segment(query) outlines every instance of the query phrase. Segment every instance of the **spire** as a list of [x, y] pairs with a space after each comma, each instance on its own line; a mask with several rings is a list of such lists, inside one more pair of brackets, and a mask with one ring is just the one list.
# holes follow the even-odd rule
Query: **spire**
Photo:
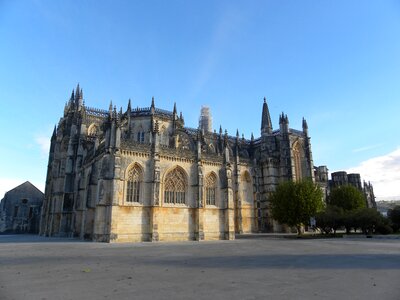
[[129, 97], [127, 110], [129, 113], [131, 110], [131, 100]]
[[285, 115], [282, 111], [282, 115], [281, 113], [279, 122], [280, 126], [280, 130], [281, 134], [285, 133], [289, 133], [289, 121], [287, 115]]
[[251, 136], [251, 140], [253, 143], [254, 140], [254, 136], [252, 131]]
[[154, 96], [152, 97], [151, 108], [155, 108], [154, 100]]
[[71, 95], [70, 101], [72, 102], [75, 98], [74, 91], [74, 90], [73, 88]]
[[75, 90], [75, 100], [77, 100], [81, 98], [80, 95], [80, 87], [78, 82], [76, 89]]
[[52, 139], [52, 140], [56, 138], [57, 131], [56, 126], [55, 124], [54, 128], [51, 139]]
[[222, 132], [222, 126], [220, 124], [219, 133], [221, 136], [222, 134], [223, 130]]
[[269, 111], [268, 105], [266, 101], [266, 98], [264, 97], [263, 109], [262, 114], [262, 118], [261, 131], [262, 135], [269, 134], [273, 133], [272, 132], [272, 124]]
[[224, 138], [224, 146], [227, 146], [228, 144], [228, 134], [227, 129], [225, 129]]
[[237, 128], [236, 134], [236, 138], [239, 139], [239, 132]]
[[177, 114], [176, 103], [175, 101], [174, 103], [173, 114], [176, 115]]
[[279, 119], [279, 124], [281, 124], [285, 123], [285, 117], [284, 112], [282, 112]]
[[111, 99], [109, 107], [109, 113], [111, 116], [113, 108], [112, 101]]
[[307, 122], [303, 116], [302, 123], [302, 125], [303, 131], [305, 135], [308, 135], [308, 126]]

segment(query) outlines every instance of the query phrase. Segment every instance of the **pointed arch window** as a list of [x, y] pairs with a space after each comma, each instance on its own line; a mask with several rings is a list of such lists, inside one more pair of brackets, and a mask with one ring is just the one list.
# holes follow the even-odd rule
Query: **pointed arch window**
[[173, 204], [186, 204], [186, 177], [183, 171], [178, 168], [176, 168], [169, 172], [166, 177], [164, 187], [164, 203]]
[[129, 169], [127, 176], [127, 185], [126, 202], [133, 203], [139, 203], [140, 201], [140, 192], [142, 180], [142, 171], [139, 166], [135, 164], [134, 166]]
[[300, 143], [298, 142], [296, 142], [293, 147], [294, 169], [295, 167], [295, 177], [296, 181], [300, 181], [302, 178], [301, 158], [301, 152]]
[[205, 191], [206, 201], [206, 205], [216, 205], [216, 199], [217, 183], [217, 179], [215, 174], [214, 173], [210, 173], [206, 178], [205, 183]]
[[145, 133], [144, 131], [141, 131], [137, 132], [137, 141], [140, 143], [144, 143], [145, 139]]

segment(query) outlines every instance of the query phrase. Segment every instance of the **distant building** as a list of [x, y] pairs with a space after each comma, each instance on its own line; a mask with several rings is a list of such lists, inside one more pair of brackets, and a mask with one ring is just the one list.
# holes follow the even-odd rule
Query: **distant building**
[[5, 195], [0, 204], [0, 232], [27, 233], [39, 233], [40, 212], [44, 197], [43, 193], [28, 181], [5, 193]]
[[318, 167], [314, 167], [314, 175], [317, 183], [318, 182], [325, 192], [325, 195], [328, 196], [331, 189], [341, 186], [346, 185], [350, 185], [355, 187], [363, 193], [366, 202], [366, 206], [370, 208], [377, 208], [376, 206], [375, 197], [372, 184], [369, 181], [368, 183], [364, 181], [362, 185], [360, 174], [356, 173], [346, 174], [348, 173], [344, 171], [340, 171], [331, 173], [331, 180], [328, 180], [328, 169], [324, 166], [320, 166]]
[[322, 190], [324, 195], [324, 200], [326, 203], [326, 199], [329, 193], [329, 187], [328, 170], [327, 166], [315, 166], [314, 169], [314, 174], [315, 182], [318, 183], [318, 184]]
[[[212, 126], [209, 110], [203, 108], [200, 120], [200, 129], [185, 127], [183, 116], [178, 114], [175, 104], [172, 111], [156, 108], [153, 98], [150, 107], [132, 109], [130, 100], [125, 112], [110, 104], [109, 109], [105, 110], [87, 107], [84, 103], [82, 89], [78, 86], [65, 106], [64, 113], [54, 131], [51, 141], [47, 174], [45, 200], [43, 205], [40, 234], [48, 236], [72, 236], [106, 242], [233, 239], [236, 233], [246, 233], [264, 231], [280, 232], [286, 229], [272, 219], [269, 211], [268, 198], [279, 183], [288, 180], [314, 179], [312, 154], [307, 122], [303, 119], [302, 130], [290, 129], [288, 116], [282, 113], [279, 119], [279, 128], [273, 130], [266, 98], [262, 104], [260, 136], [246, 139], [237, 132], [235, 136], [229, 136], [227, 131], [211, 132]], [[237, 121], [240, 127], [240, 116]]]

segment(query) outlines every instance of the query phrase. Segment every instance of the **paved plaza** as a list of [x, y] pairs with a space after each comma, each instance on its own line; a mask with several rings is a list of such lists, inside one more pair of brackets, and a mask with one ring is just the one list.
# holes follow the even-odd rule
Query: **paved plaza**
[[116, 244], [94, 243], [68, 239], [45, 238], [34, 236], [2, 235], [0, 239], [0, 299], [185, 299], [391, 299], [396, 300], [400, 299], [400, 240], [379, 239], [319, 239], [309, 240], [265, 237], [253, 239], [240, 239], [235, 241]]

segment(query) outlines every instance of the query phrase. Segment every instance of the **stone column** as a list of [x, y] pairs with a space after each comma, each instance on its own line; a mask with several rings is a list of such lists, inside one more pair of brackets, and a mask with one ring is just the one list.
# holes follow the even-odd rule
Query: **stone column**
[[240, 167], [237, 163], [235, 175], [236, 191], [236, 203], [235, 207], [236, 215], [235, 222], [236, 220], [236, 229], [237, 233], [243, 233], [242, 224], [242, 203], [240, 187]]
[[226, 174], [227, 185], [226, 190], [226, 198], [225, 219], [225, 239], [230, 240], [236, 239], [235, 238], [234, 213], [234, 199], [232, 185], [232, 172], [230, 164], [228, 163], [225, 170]]
[[159, 241], [158, 226], [158, 214], [160, 203], [159, 195], [160, 193], [160, 174], [159, 159], [157, 155], [157, 159], [154, 160], [153, 180], [152, 184], [151, 197], [152, 204], [151, 202], [150, 219], [150, 225], [151, 241]]
[[152, 140], [152, 148], [153, 174], [151, 190], [151, 199], [150, 220], [150, 229], [151, 241], [159, 241], [158, 224], [158, 214], [160, 207], [160, 168], [159, 145], [159, 137], [158, 120], [154, 124], [154, 128], [152, 134], [153, 135]]
[[198, 184], [197, 189], [198, 187], [197, 194], [197, 204], [195, 210], [196, 210], [195, 215], [195, 220], [193, 220], [195, 223], [195, 239], [198, 241], [204, 240], [204, 218], [203, 187], [204, 187], [203, 180], [203, 169], [201, 161], [199, 161], [198, 164]]

